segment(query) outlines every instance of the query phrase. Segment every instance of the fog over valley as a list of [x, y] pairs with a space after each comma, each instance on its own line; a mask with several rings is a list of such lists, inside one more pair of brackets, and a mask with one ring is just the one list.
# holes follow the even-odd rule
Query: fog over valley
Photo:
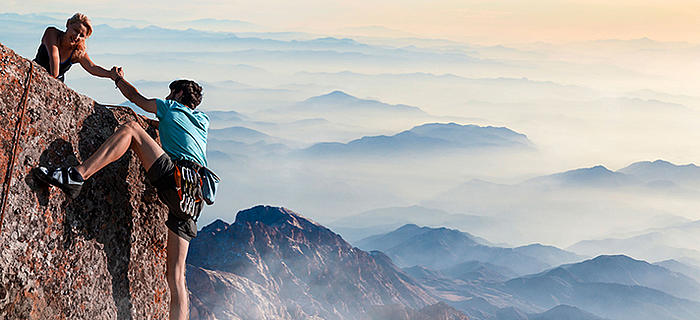
[[[329, 37], [325, 35], [259, 32], [242, 22], [193, 21], [182, 24], [190, 29], [146, 24], [138, 21], [115, 21], [96, 17], [97, 28], [89, 43], [91, 56], [96, 63], [121, 65], [146, 96], [164, 97], [167, 82], [180, 76], [202, 81], [205, 93], [202, 109], [209, 112], [211, 124], [209, 151], [213, 166], [226, 178], [222, 190], [230, 195], [215, 205], [203, 219], [233, 219], [231, 208], [244, 208], [261, 202], [296, 208], [318, 220], [328, 222], [378, 208], [419, 206], [493, 218], [497, 227], [482, 231], [494, 240], [517, 244], [535, 241], [566, 246], [579, 241], [658, 227], [658, 221], [697, 220], [696, 181], [660, 174], [651, 181], [619, 171], [622, 182], [612, 183], [618, 170], [636, 162], [661, 159], [676, 164], [691, 163], [700, 156], [695, 119], [700, 102], [685, 85], [695, 76], [691, 68], [685, 74], [676, 72], [679, 63], [694, 64], [697, 45], [654, 41], [649, 39], [595, 41], [558, 44], [541, 43], [487, 46], [451, 41], [382, 37]], [[2, 41], [27, 57], [34, 56], [38, 35], [48, 22], [60, 23], [57, 16], [5, 14], [0, 15], [0, 25], [9, 31]], [[81, 68], [74, 68], [66, 84], [103, 103], [119, 104], [126, 103], [107, 81], [88, 77]], [[583, 168], [594, 168], [556, 183], [536, 182], [538, 177]], [[220, 32], [222, 23], [241, 32]]]
[[[166, 98], [172, 79], [193, 79], [204, 87], [200, 109], [208, 115], [207, 161], [222, 180], [215, 205], [206, 207], [197, 224], [201, 235], [192, 240], [186, 266], [191, 298], [195, 319], [341, 319], [383, 319], [401, 313], [406, 320], [435, 319], [437, 313], [449, 320], [554, 320], [699, 319], [700, 309], [700, 118], [700, 43], [662, 36], [662, 28], [648, 36], [606, 36], [591, 38], [572, 31], [570, 39], [557, 38], [545, 19], [533, 24], [533, 30], [545, 30], [537, 40], [519, 30], [474, 36], [484, 19], [465, 8], [463, 19], [475, 21], [462, 37], [447, 27], [452, 15], [424, 32], [388, 18], [386, 24], [334, 24], [321, 17], [308, 25], [281, 18], [277, 24], [242, 8], [251, 19], [200, 14], [153, 18], [99, 14], [90, 15], [95, 30], [87, 43], [92, 61], [104, 67], [123, 66], [126, 78], [146, 97]], [[33, 59], [46, 26], [62, 27], [70, 13], [52, 12], [0, 12], [0, 43], [26, 58]], [[101, 104], [137, 107], [125, 99], [109, 79], [93, 77], [76, 64], [66, 75], [65, 85]], [[514, 3], [500, 2], [490, 18], [505, 23], [502, 8], [514, 8], [513, 19], [533, 13]], [[548, 2], [553, 15], [566, 8]]]

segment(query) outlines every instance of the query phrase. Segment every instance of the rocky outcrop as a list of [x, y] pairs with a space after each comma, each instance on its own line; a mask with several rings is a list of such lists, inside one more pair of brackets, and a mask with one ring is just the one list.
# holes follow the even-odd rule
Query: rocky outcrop
[[188, 265], [187, 276], [189, 291], [197, 293], [191, 295], [192, 314], [191, 319], [209, 320], [218, 319], [248, 319], [271, 320], [289, 320], [294, 319], [277, 295], [268, 289], [245, 278], [228, 272], [208, 270]]
[[391, 259], [379, 252], [369, 253], [353, 247], [332, 231], [288, 209], [268, 206], [258, 206], [238, 213], [235, 223], [229, 224], [219, 220], [201, 230], [190, 246], [188, 283], [194, 301], [201, 301], [202, 305], [194, 306], [200, 314], [213, 314], [217, 319], [239, 318], [246, 319], [245, 314], [266, 314], [252, 319], [371, 319], [373, 313], [383, 306], [396, 306], [407, 315], [426, 306], [438, 303], [421, 286], [391, 263]]
[[[0, 44], [0, 183], [6, 202], [0, 226], [0, 319], [167, 319], [168, 292], [165, 277], [165, 244], [166, 230], [163, 223], [167, 210], [158, 200], [153, 188], [144, 181], [144, 172], [138, 160], [131, 152], [107, 167], [88, 181], [81, 195], [73, 201], [66, 198], [60, 190], [39, 184], [30, 173], [31, 168], [40, 164], [49, 166], [70, 165], [84, 159], [97, 149], [120, 123], [134, 119], [133, 113], [123, 109], [110, 109], [76, 93], [60, 82], [52, 78], [42, 68], [19, 56]], [[14, 166], [7, 175], [14, 152]], [[15, 129], [21, 120], [21, 132]], [[27, 91], [26, 106], [22, 98]], [[23, 104], [27, 109], [21, 118]], [[148, 129], [155, 136], [155, 130]]]

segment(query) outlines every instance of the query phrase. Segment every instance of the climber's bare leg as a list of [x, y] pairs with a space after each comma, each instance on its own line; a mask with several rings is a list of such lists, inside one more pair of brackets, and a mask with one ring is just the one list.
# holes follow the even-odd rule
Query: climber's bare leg
[[187, 252], [188, 250], [189, 242], [178, 236], [168, 228], [167, 250], [166, 275], [170, 291], [171, 300], [170, 303], [170, 320], [183, 320], [188, 319], [188, 291], [186, 287], [185, 273]]
[[84, 179], [87, 179], [105, 166], [119, 159], [129, 149], [134, 150], [136, 154], [141, 161], [144, 168], [148, 171], [152, 165], [164, 152], [155, 140], [135, 121], [131, 121], [118, 127], [118, 129], [99, 147], [97, 151], [81, 164], [76, 166], [76, 170], [81, 174]]

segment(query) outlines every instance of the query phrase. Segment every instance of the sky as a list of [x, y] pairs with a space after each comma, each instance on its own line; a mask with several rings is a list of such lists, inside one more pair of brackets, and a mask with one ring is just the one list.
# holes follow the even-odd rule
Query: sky
[[266, 0], [250, 1], [217, 1], [213, 0], [187, 1], [154, 0], [126, 6], [124, 1], [28, 1], [8, 0], [3, 6], [3, 11], [23, 13], [80, 11], [94, 18], [104, 16], [143, 20], [158, 23], [205, 18], [228, 19], [247, 21], [275, 30], [303, 31], [327, 34], [333, 30], [345, 30], [352, 27], [380, 26], [412, 35], [488, 44], [521, 43], [542, 41], [555, 43], [604, 39], [633, 39], [646, 37], [659, 41], [679, 41], [700, 42], [700, 1], [680, 0], [623, 0], [613, 1], [591, 0], [447, 0], [431, 1], [409, 0], [382, 0], [329, 1], [313, 0], [281, 1]]

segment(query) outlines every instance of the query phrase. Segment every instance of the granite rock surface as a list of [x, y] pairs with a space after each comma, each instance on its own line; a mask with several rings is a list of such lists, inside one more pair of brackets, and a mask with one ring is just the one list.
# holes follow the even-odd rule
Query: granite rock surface
[[[160, 203], [153, 187], [144, 181], [145, 173], [135, 155], [130, 152], [89, 179], [78, 198], [70, 201], [58, 188], [49, 188], [34, 179], [30, 169], [40, 164], [50, 167], [72, 165], [87, 158], [110, 136], [118, 125], [138, 118], [129, 109], [109, 108], [75, 92], [62, 83], [50, 77], [45, 70], [0, 44], [0, 185], [5, 202], [0, 224], [0, 319], [167, 319], [169, 297], [165, 275], [166, 207]], [[157, 138], [156, 129], [147, 128], [150, 134]], [[14, 166], [10, 165], [14, 153]]]

